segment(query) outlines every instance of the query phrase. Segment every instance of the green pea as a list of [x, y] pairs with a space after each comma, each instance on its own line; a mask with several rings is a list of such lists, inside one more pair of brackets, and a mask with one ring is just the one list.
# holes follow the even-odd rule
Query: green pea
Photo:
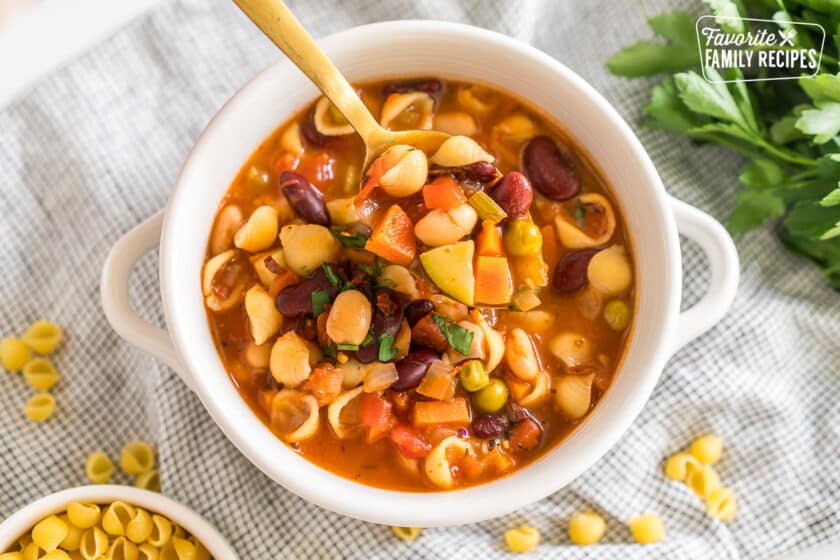
[[540, 253], [542, 246], [542, 234], [538, 226], [529, 220], [525, 219], [510, 222], [506, 227], [503, 239], [505, 248], [509, 255], [516, 256], [532, 256]]
[[604, 319], [611, 328], [618, 331], [624, 330], [629, 324], [631, 316], [631, 311], [628, 304], [621, 300], [615, 300], [608, 302], [604, 309]]
[[503, 408], [508, 399], [509, 392], [507, 386], [501, 379], [492, 378], [485, 387], [473, 394], [473, 399], [474, 403], [482, 412], [489, 413], [497, 412]]
[[480, 390], [487, 386], [490, 381], [489, 377], [481, 361], [477, 360], [468, 360], [462, 367], [459, 373], [461, 384], [468, 392], [475, 392]]

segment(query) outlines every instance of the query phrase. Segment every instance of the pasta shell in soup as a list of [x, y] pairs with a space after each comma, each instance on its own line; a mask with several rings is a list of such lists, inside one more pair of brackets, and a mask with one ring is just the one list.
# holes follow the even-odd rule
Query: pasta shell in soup
[[384, 128], [391, 130], [427, 130], [432, 128], [433, 118], [434, 100], [432, 96], [424, 92], [415, 91], [404, 93], [393, 93], [386, 98], [381, 110], [380, 123]]
[[469, 137], [465, 136], [452, 136], [443, 142], [435, 153], [430, 159], [431, 163], [444, 167], [460, 167], [479, 162], [483, 162], [492, 163], [495, 158], [481, 147], [476, 141]]
[[283, 439], [290, 442], [298, 442], [312, 437], [317, 431], [320, 423], [319, 408], [317, 401], [313, 396], [300, 391], [290, 390], [282, 390], [273, 397], [271, 405], [271, 426], [282, 434]]

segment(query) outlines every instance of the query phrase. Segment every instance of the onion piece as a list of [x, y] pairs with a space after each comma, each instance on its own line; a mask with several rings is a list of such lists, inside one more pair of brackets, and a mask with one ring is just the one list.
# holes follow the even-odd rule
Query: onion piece
[[367, 368], [367, 372], [364, 379], [364, 392], [371, 393], [383, 391], [391, 386], [399, 377], [395, 364], [390, 362], [387, 363], [375, 362]]
[[354, 399], [361, 394], [364, 388], [363, 386], [359, 386], [354, 389], [348, 390], [341, 394], [331, 403], [327, 406], [327, 414], [328, 420], [334, 432], [339, 439], [344, 439], [349, 435], [349, 431], [341, 421], [341, 414], [343, 409]]

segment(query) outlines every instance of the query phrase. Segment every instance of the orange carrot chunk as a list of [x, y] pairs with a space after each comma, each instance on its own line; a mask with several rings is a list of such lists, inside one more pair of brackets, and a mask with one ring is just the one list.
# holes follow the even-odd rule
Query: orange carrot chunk
[[365, 249], [393, 263], [405, 266], [409, 265], [414, 259], [416, 251], [416, 240], [413, 229], [414, 225], [410, 218], [396, 203], [390, 207], [373, 231], [371, 236], [366, 243]]
[[441, 176], [431, 182], [425, 185], [422, 192], [425, 206], [430, 209], [440, 209], [446, 211], [451, 210], [460, 206], [467, 200], [461, 188], [455, 180], [449, 176]]
[[470, 422], [468, 406], [466, 400], [462, 397], [458, 397], [448, 401], [421, 401], [414, 404], [412, 423], [417, 427], [431, 426], [441, 424], [457, 424], [466, 425]]
[[492, 221], [486, 220], [482, 222], [482, 230], [477, 234], [476, 250], [476, 254], [480, 256], [504, 256], [503, 241], [501, 234], [495, 224]]
[[513, 288], [509, 265], [506, 257], [488, 256], [478, 256], [475, 263], [475, 301], [490, 305], [504, 305], [509, 303], [511, 299]]

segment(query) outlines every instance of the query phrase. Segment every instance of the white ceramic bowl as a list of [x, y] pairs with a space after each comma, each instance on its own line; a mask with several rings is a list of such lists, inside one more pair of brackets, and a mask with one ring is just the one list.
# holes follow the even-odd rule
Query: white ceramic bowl
[[[610, 182], [627, 223], [634, 250], [639, 302], [631, 344], [613, 385], [591, 416], [572, 436], [540, 460], [510, 476], [476, 487], [446, 492], [408, 493], [371, 488], [329, 473], [299, 456], [274, 437], [237, 394], [214, 348], [206, 320], [199, 280], [210, 228], [221, 197], [252, 152], [284, 120], [319, 93], [286, 59], [265, 70], [237, 93], [210, 122], [186, 161], [164, 212], [137, 227], [114, 246], [103, 272], [102, 293], [105, 312], [118, 334], [172, 366], [199, 397], [224, 433], [255, 465], [284, 487], [323, 507], [364, 520], [395, 525], [428, 527], [472, 522], [498, 516], [555, 492], [588, 468], [612, 446], [633, 421], [649, 396], [667, 360], [679, 347], [717, 323], [732, 302], [739, 278], [736, 248], [722, 227], [711, 217], [668, 196], [651, 161], [631, 130], [615, 111], [591, 86], [561, 63], [538, 50], [504, 36], [474, 27], [440, 22], [402, 21], [362, 26], [327, 37], [320, 44], [351, 81], [395, 75], [440, 75], [480, 81], [511, 91], [553, 116], [588, 150]], [[129, 272], [136, 259], [160, 244], [160, 285], [169, 333], [143, 322], [129, 308], [127, 294]], [[680, 314], [682, 272], [678, 231], [699, 242], [708, 255], [712, 273], [709, 291], [695, 307]]]
[[196, 513], [185, 506], [158, 493], [127, 486], [109, 485], [90, 485], [63, 490], [46, 496], [16, 512], [0, 524], [0, 554], [14, 545], [19, 537], [31, 530], [36, 523], [47, 516], [65, 511], [68, 503], [75, 502], [96, 503], [101, 504], [121, 500], [166, 517], [181, 526], [199, 540], [217, 560], [236, 560], [238, 557], [231, 546], [216, 529]]

